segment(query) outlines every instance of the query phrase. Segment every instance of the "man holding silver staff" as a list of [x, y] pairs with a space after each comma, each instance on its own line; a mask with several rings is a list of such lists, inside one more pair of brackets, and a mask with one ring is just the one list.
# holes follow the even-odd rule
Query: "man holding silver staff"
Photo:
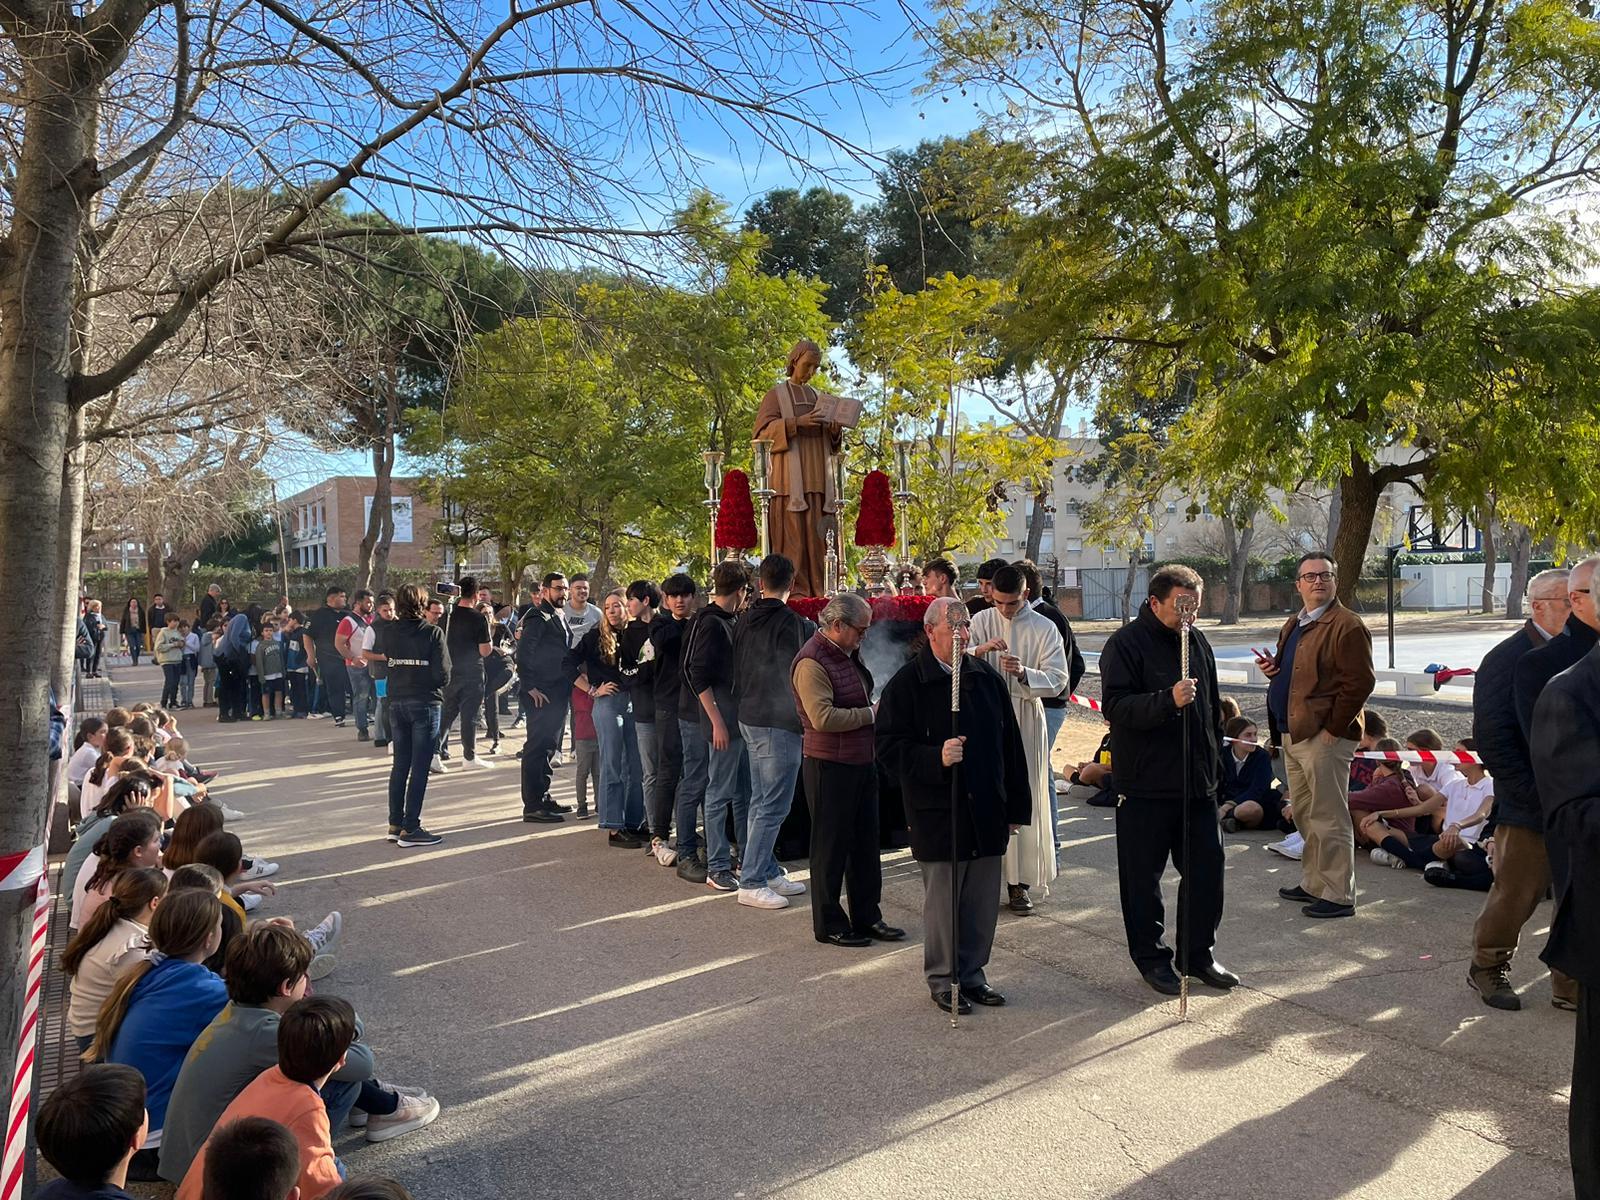
[[[998, 918], [1002, 859], [1012, 834], [1031, 821], [1034, 808], [1025, 749], [1003, 677], [979, 658], [962, 654], [969, 615], [959, 599], [938, 598], [923, 616], [928, 644], [896, 673], [880, 697], [877, 724], [877, 752], [880, 765], [899, 780], [911, 832], [913, 857], [921, 864], [925, 887], [925, 973], [936, 1006], [950, 1010], [952, 978], [959, 984], [956, 1012], [969, 1013], [971, 1001], [991, 1007], [1005, 1004], [1004, 996], [988, 984], [985, 974]], [[952, 665], [958, 669], [959, 712], [953, 712]]]
[[[1179, 995], [1183, 988], [1180, 972], [1221, 990], [1234, 987], [1239, 978], [1216, 962], [1212, 952], [1223, 909], [1223, 854], [1216, 812], [1222, 738], [1215, 660], [1207, 641], [1191, 626], [1198, 609], [1203, 580], [1189, 567], [1168, 564], [1150, 576], [1148, 601], [1134, 621], [1111, 635], [1101, 654], [1104, 712], [1111, 726], [1111, 750], [1117, 788], [1116, 828], [1120, 898], [1130, 956], [1148, 984], [1163, 995]], [[1163, 941], [1165, 915], [1160, 882], [1170, 857], [1180, 874], [1176, 972], [1173, 951]]]

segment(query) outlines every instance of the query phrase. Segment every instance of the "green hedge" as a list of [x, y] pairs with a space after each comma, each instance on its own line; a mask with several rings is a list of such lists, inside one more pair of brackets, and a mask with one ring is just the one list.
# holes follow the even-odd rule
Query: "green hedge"
[[[188, 592], [175, 600], [180, 610], [194, 608], [211, 583], [219, 583], [223, 594], [239, 609], [255, 603], [273, 607], [282, 593], [280, 575], [274, 571], [259, 572], [225, 567], [202, 566], [190, 574]], [[99, 571], [85, 575], [81, 591], [87, 596], [102, 600], [106, 617], [115, 619], [131, 595], [149, 604], [147, 575], [143, 572]], [[321, 604], [329, 587], [339, 585], [353, 591], [357, 574], [354, 568], [292, 569], [288, 574], [290, 598], [297, 608], [308, 609]], [[390, 568], [385, 578], [388, 589], [407, 583], [418, 583], [431, 590], [437, 576], [428, 570]], [[170, 606], [175, 597], [167, 597]]]

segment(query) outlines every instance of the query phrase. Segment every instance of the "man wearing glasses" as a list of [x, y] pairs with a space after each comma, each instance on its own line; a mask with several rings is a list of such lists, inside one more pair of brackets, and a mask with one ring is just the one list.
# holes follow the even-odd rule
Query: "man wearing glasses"
[[[880, 907], [882, 880], [878, 846], [878, 806], [872, 677], [858, 651], [873, 617], [865, 599], [845, 592], [830, 599], [819, 615], [817, 631], [798, 653], [791, 666], [791, 681], [802, 727], [802, 778], [812, 821], [810, 858], [813, 929], [817, 941], [843, 947], [868, 947], [873, 940], [896, 941], [905, 938], [905, 930], [885, 924]], [[849, 914], [841, 904], [841, 890], [848, 887]]]
[[1320, 551], [1305, 554], [1297, 565], [1295, 583], [1304, 608], [1281, 629], [1275, 653], [1256, 652], [1258, 664], [1269, 679], [1268, 706], [1284, 745], [1293, 818], [1305, 841], [1301, 885], [1279, 889], [1281, 898], [1301, 903], [1305, 916], [1326, 919], [1355, 914], [1354, 832], [1348, 804], [1350, 766], [1362, 732], [1361, 713], [1375, 683], [1370, 634], [1363, 622], [1336, 598], [1336, 569], [1330, 556]]

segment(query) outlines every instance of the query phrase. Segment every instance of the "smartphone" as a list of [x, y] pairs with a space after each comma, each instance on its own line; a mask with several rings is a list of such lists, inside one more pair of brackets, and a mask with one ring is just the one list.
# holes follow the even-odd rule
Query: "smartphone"
[[1252, 648], [1252, 652], [1259, 663], [1270, 665], [1274, 660], [1274, 655], [1269, 651], [1259, 648]]

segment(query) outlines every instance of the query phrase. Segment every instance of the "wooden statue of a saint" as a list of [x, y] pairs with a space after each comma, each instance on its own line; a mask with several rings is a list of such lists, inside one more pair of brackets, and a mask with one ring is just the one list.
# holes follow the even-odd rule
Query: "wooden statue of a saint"
[[840, 451], [845, 424], [819, 416], [818, 408], [833, 412], [843, 405], [849, 424], [855, 424], [851, 408], [859, 413], [858, 403], [818, 392], [809, 382], [821, 365], [822, 351], [814, 341], [800, 340], [788, 354], [785, 380], [770, 390], [762, 400], [754, 424], [754, 437], [772, 440], [770, 487], [775, 494], [769, 512], [769, 536], [772, 552], [791, 558], [796, 567], [794, 595], [823, 596], [827, 532], [833, 530], [839, 554], [844, 552], [838, 524], [839, 501], [831, 457]]

